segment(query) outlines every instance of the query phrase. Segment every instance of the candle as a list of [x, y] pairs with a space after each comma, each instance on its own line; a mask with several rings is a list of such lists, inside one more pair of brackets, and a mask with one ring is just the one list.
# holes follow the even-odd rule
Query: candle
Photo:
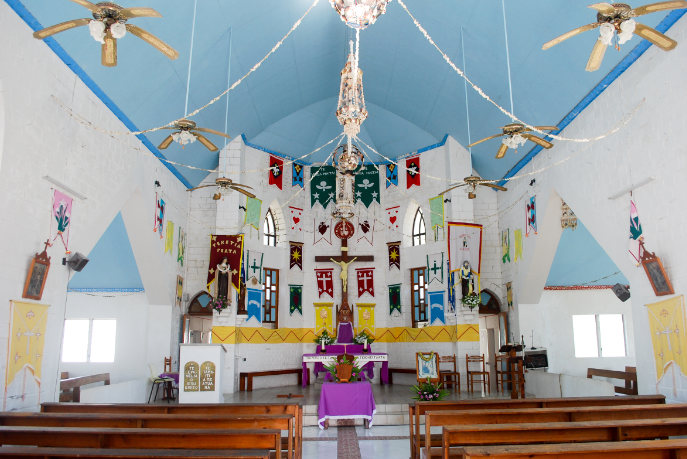
[[323, 339], [321, 342], [321, 350], [324, 351], [325, 351], [325, 343]]
[[368, 348], [367, 338], [365, 338], [364, 343], [364, 350], [367, 350]]

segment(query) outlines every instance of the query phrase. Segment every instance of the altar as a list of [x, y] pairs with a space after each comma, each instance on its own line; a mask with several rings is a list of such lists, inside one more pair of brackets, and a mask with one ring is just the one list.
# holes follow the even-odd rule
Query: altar
[[302, 381], [302, 387], [308, 386], [308, 363], [314, 363], [314, 367], [315, 379], [319, 373], [324, 371], [324, 365], [333, 363], [337, 355], [346, 353], [354, 356], [367, 375], [370, 380], [373, 376], [373, 368], [374, 362], [381, 362], [380, 381], [384, 384], [388, 384], [388, 354], [385, 353], [363, 352], [364, 345], [350, 344], [340, 344], [336, 345], [325, 345], [325, 353], [303, 354], [302, 361], [302, 368], [303, 372]]

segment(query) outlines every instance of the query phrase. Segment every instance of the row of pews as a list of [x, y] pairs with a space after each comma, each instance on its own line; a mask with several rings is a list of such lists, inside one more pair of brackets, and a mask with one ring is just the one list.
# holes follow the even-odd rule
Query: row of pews
[[[204, 405], [95, 404], [42, 403], [40, 413], [0, 413], [0, 457], [41, 458], [171, 458], [302, 459], [302, 406], [298, 401], [287, 400], [282, 403], [259, 403]], [[282, 436], [284, 430], [288, 435]]]
[[[483, 399], [447, 402], [417, 402], [409, 406], [411, 459], [441, 458], [446, 459], [473, 459], [482, 458], [505, 459], [590, 459], [594, 458], [615, 459], [687, 458], [687, 440], [669, 440], [670, 437], [687, 435], [687, 404], [665, 404], [665, 396], [650, 396], [535, 399]], [[420, 424], [423, 415], [425, 426]]]

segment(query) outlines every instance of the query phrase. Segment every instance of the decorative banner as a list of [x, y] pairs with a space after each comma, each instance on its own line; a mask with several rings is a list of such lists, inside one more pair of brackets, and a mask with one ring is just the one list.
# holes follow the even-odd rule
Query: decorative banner
[[178, 255], [177, 260], [181, 265], [183, 267], [185, 255], [186, 241], [186, 234], [181, 227], [179, 227], [178, 242]]
[[357, 232], [359, 236], [356, 240], [359, 242], [364, 239], [372, 245], [373, 245], [374, 229], [375, 223], [375, 219], [366, 219], [362, 220], [358, 216]]
[[314, 241], [313, 245], [314, 245], [323, 240], [332, 246], [332, 229], [331, 220], [327, 219], [322, 220], [314, 219], [314, 228], [313, 226]]
[[159, 233], [161, 240], [163, 237], [163, 230], [164, 222], [165, 204], [164, 200], [160, 197], [159, 198], [156, 192], [156, 207], [155, 222], [154, 231]]
[[400, 315], [402, 313], [401, 302], [401, 284], [396, 284], [392, 285], [389, 285], [389, 303], [390, 307], [389, 314], [392, 315], [394, 310], [397, 310]]
[[401, 241], [397, 242], [393, 242], [387, 243], [388, 247], [389, 265], [389, 270], [394, 266], [400, 270], [400, 247]]
[[444, 309], [444, 291], [438, 291], [434, 292], [427, 292], [427, 300], [429, 305], [430, 313], [430, 320], [429, 318], [430, 325], [435, 325], [438, 320], [443, 326], [446, 323]]
[[207, 279], [207, 291], [212, 291], [212, 285], [215, 280], [215, 274], [217, 265], [221, 264], [223, 258], [227, 257], [232, 274], [231, 278], [233, 287], [239, 292], [241, 279], [236, 274], [242, 272], [244, 235], [211, 235], [211, 241], [210, 258]]
[[684, 296], [680, 296], [652, 304], [647, 304], [649, 323], [653, 346], [656, 369], [657, 382], [661, 380], [667, 368], [673, 363], [673, 373], [679, 372], [675, 365], [680, 367], [680, 372], [687, 371], [687, 349], [687, 341], [684, 326], [685, 320], [684, 315]]
[[406, 176], [407, 184], [407, 189], [414, 185], [416, 186], [420, 186], [420, 156], [414, 156], [416, 157], [406, 159], [406, 166], [407, 172]]
[[294, 162], [292, 164], [292, 186], [300, 186], [302, 189], [304, 186], [304, 167], [301, 165]]
[[296, 311], [302, 316], [302, 285], [293, 285], [289, 284], [290, 298], [290, 316]]
[[527, 238], [532, 230], [536, 236], [537, 232], [536, 208], [535, 201], [535, 196], [533, 196], [529, 199], [529, 203], [527, 204], [526, 217], [527, 226], [526, 227], [526, 236]]
[[62, 241], [67, 254], [71, 253], [68, 248], [70, 230], [71, 226], [71, 219], [73, 199], [56, 189], [54, 191], [52, 213], [50, 235], [51, 247], [58, 236]]
[[448, 244], [449, 272], [454, 272], [460, 270], [466, 260], [469, 263], [471, 271], [477, 278], [476, 292], [481, 292], [480, 278], [481, 270], [482, 238], [483, 229], [482, 225], [470, 223], [456, 222], [447, 222], [448, 228]]
[[299, 237], [303, 234], [302, 227], [302, 215], [303, 209], [295, 207], [289, 207], [290, 213], [291, 237]]
[[375, 165], [368, 165], [362, 167], [355, 177], [354, 194], [355, 192], [355, 201], [361, 201], [365, 207], [369, 207], [372, 202], [380, 203], [379, 171]]
[[398, 167], [397, 163], [390, 163], [386, 165], [386, 188], [389, 188], [391, 185], [398, 186]]
[[178, 274], [177, 278], [176, 289], [175, 300], [175, 304], [181, 308], [182, 307], [183, 295], [183, 287], [184, 279], [180, 276]]
[[398, 238], [401, 236], [401, 233], [399, 225], [399, 216], [400, 206], [394, 206], [396, 207], [387, 208], [387, 219], [386, 223], [387, 227], [386, 234], [387, 232], [387, 239]]
[[4, 396], [3, 411], [14, 410], [31, 407], [38, 407], [40, 403], [40, 387], [42, 379], [42, 361], [45, 339], [49, 305], [10, 301], [9, 329], [8, 350], [6, 368], [5, 392]]
[[276, 185], [282, 191], [283, 171], [283, 160], [277, 157], [270, 155], [270, 167], [271, 169], [269, 173], [269, 185]]
[[264, 253], [252, 250], [247, 250], [247, 264], [246, 268], [247, 272], [247, 280], [251, 280], [252, 278], [256, 278], [259, 283], [263, 283], [262, 271], [263, 263], [263, 259]]
[[356, 303], [358, 314], [358, 323], [357, 334], [364, 330], [370, 335], [375, 336], [375, 303]]
[[316, 324], [315, 329], [315, 334], [318, 335], [324, 330], [326, 330], [331, 337], [334, 333], [334, 329], [333, 327], [332, 316], [333, 316], [332, 311], [333, 303], [314, 303]]
[[430, 209], [430, 216], [431, 228], [434, 229], [437, 227], [444, 227], [444, 205], [443, 196], [439, 194], [439, 196], [429, 199]]
[[514, 260], [516, 263], [519, 259], [521, 260], [523, 259], [522, 252], [522, 230], [520, 229], [515, 229], [514, 232], [514, 243], [515, 247]]
[[168, 221], [167, 224], [166, 230], [165, 249], [165, 253], [170, 252], [170, 256], [173, 256], [173, 247], [174, 229], [174, 225], [172, 221]]
[[505, 263], [508, 261], [510, 262], [510, 240], [509, 229], [507, 229], [502, 231], [502, 262]]
[[303, 244], [296, 242], [290, 242], [290, 269], [297, 267], [302, 270], [302, 256]]
[[637, 209], [632, 197], [630, 201], [631, 206], [630, 225], [629, 251], [630, 261], [636, 266], [640, 266], [643, 254], [643, 250], [640, 242], [644, 240], [642, 227], [639, 218]]
[[[449, 307], [448, 312], [455, 313], [456, 304], [455, 277], [455, 272], [451, 272], [449, 268], [448, 272], [448, 287], [447, 289], [448, 293]], [[447, 259], [447, 269], [449, 267], [449, 263]]]
[[443, 273], [444, 275], [443, 266], [444, 261], [443, 256], [443, 252], [427, 255], [427, 284], [429, 284], [433, 281], [436, 280], [443, 284]]
[[506, 285], [507, 295], [507, 305], [509, 309], [514, 309], [513, 304], [512, 282], [508, 282]]
[[336, 185], [336, 169], [332, 166], [322, 166], [320, 167], [311, 167], [310, 175], [311, 179], [310, 185], [311, 203], [311, 208], [318, 202], [323, 208], [327, 208], [330, 202], [335, 201]]
[[326, 294], [333, 298], [333, 268], [326, 269], [315, 269], [316, 278], [317, 278], [318, 293], [320, 298], [324, 294]]
[[247, 317], [247, 321], [251, 319], [251, 317], [255, 317], [258, 322], [262, 324], [262, 318], [263, 296], [264, 292], [260, 289], [254, 289], [246, 288], [246, 293]]
[[244, 221], [244, 226], [249, 225], [253, 227], [258, 231], [261, 218], [261, 209], [262, 201], [256, 198], [246, 197], [246, 209]]
[[368, 293], [374, 298], [374, 268], [356, 268], [357, 279], [358, 287], [358, 297], [361, 297], [364, 293]]

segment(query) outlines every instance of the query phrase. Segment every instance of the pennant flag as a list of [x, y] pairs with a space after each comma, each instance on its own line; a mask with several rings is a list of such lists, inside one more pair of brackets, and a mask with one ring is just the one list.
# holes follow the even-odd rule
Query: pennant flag
[[276, 185], [281, 191], [282, 189], [283, 163], [283, 160], [275, 156], [270, 155], [270, 167], [271, 169], [269, 173], [269, 185]]
[[522, 252], [522, 230], [520, 229], [515, 229], [514, 232], [514, 241], [515, 247], [514, 260], [516, 263], [519, 259], [521, 260], [523, 259]]
[[364, 239], [372, 245], [373, 245], [374, 228], [375, 224], [375, 219], [362, 219], [358, 217], [358, 234], [360, 237], [356, 240], [359, 242]]
[[176, 306], [181, 307], [182, 307], [183, 295], [183, 284], [184, 280], [181, 276], [177, 275], [177, 282], [176, 287], [175, 302]]
[[315, 334], [318, 335], [324, 330], [326, 330], [331, 337], [334, 333], [332, 318], [332, 303], [314, 303], [316, 324], [315, 330]]
[[302, 256], [303, 244], [296, 242], [290, 242], [290, 269], [297, 267], [302, 270]]
[[178, 244], [178, 255], [177, 260], [183, 268], [185, 254], [186, 242], [186, 234], [181, 227], [179, 227]]
[[311, 207], [313, 207], [316, 203], [320, 204], [323, 208], [327, 208], [330, 202], [335, 201], [336, 185], [336, 169], [332, 166], [322, 166], [320, 167], [311, 167], [311, 183], [310, 181]]
[[62, 240], [66, 253], [70, 253], [68, 247], [71, 224], [71, 219], [73, 199], [61, 192], [55, 189], [53, 197], [52, 216], [51, 223], [50, 238], [51, 246], [58, 237]]
[[212, 291], [211, 287], [215, 279], [215, 274], [217, 265], [221, 264], [224, 257], [227, 257], [232, 274], [231, 278], [233, 287], [239, 292], [241, 279], [235, 275], [242, 271], [243, 251], [244, 235], [210, 235], [211, 239], [210, 258], [207, 279], [207, 287], [208, 291]]
[[445, 325], [446, 321], [445, 319], [444, 304], [444, 291], [437, 291], [435, 292], [428, 292], [427, 297], [430, 310], [430, 319], [429, 321], [430, 325], [436, 325], [437, 320], [441, 325]]
[[668, 366], [673, 365], [673, 372], [677, 373], [676, 363], [679, 367], [681, 372], [687, 370], [687, 341], [684, 328], [685, 314], [684, 298], [683, 295], [666, 300], [647, 305], [649, 322], [655, 359], [657, 382], [661, 380]]
[[333, 268], [326, 269], [315, 269], [316, 276], [317, 280], [318, 292], [319, 296], [317, 297], [322, 297], [323, 294], [326, 294], [333, 298]]
[[263, 260], [264, 253], [252, 250], [247, 250], [247, 276], [248, 280], [255, 278], [259, 283], [263, 282], [262, 272]]
[[389, 269], [390, 269], [394, 266], [400, 270], [400, 247], [401, 241], [395, 242], [387, 243], [388, 247]]
[[260, 323], [262, 323], [262, 319], [263, 297], [264, 292], [260, 289], [253, 289], [247, 288], [246, 291], [247, 315], [248, 315], [247, 320], [250, 320], [253, 316]]
[[166, 230], [165, 249], [165, 253], [170, 252], [170, 256], [172, 256], [173, 248], [174, 226], [173, 222], [169, 221], [168, 220]]
[[259, 226], [261, 218], [261, 209], [262, 201], [256, 198], [246, 197], [246, 209], [244, 221], [244, 226], [249, 225], [259, 230]]
[[[641, 243], [644, 238], [641, 224], [639, 218], [637, 209], [633, 200], [631, 198], [630, 202], [631, 206], [630, 225], [629, 251], [630, 261], [636, 266], [640, 266], [643, 255], [643, 249]], [[685, 371], [687, 371], [686, 367]]]
[[289, 285], [290, 295], [290, 316], [296, 311], [302, 316], [302, 285]]
[[154, 233], [156, 230], [159, 234], [161, 240], [163, 237], [164, 216], [165, 210], [165, 204], [164, 200], [160, 197], [159, 198], [156, 192], [156, 211], [155, 220]]
[[389, 314], [392, 315], [394, 310], [397, 310], [400, 315], [402, 313], [401, 302], [401, 284], [395, 284], [393, 285], [389, 285], [389, 301], [390, 309]]
[[290, 222], [291, 226], [291, 237], [298, 237], [303, 234], [302, 227], [302, 215], [303, 209], [295, 207], [289, 207], [291, 220]]
[[369, 334], [373, 336], [375, 335], [375, 304], [363, 304], [357, 303], [358, 321], [358, 327], [357, 332], [359, 333], [364, 330]]
[[431, 228], [434, 229], [437, 227], [444, 227], [444, 205], [443, 196], [439, 194], [439, 196], [429, 199], [430, 209], [430, 216]]
[[361, 201], [365, 207], [369, 207], [372, 202], [380, 203], [380, 199], [379, 172], [376, 166], [372, 165], [367, 165], [362, 167], [355, 177], [355, 184], [354, 189], [355, 197], [355, 201]]
[[294, 162], [292, 164], [292, 186], [300, 186], [302, 189], [304, 186], [304, 167], [301, 165]]
[[390, 163], [386, 165], [386, 188], [389, 188], [391, 185], [398, 186], [398, 167], [397, 163]]
[[527, 205], [526, 216], [527, 227], [526, 225], [526, 236], [527, 238], [532, 230], [536, 236], [537, 232], [537, 226], [536, 213], [535, 198], [533, 195], [529, 200]]
[[427, 284], [429, 284], [433, 281], [436, 280], [443, 284], [443, 265], [444, 261], [443, 256], [443, 252], [431, 254], [426, 256], [427, 260], [427, 277], [428, 279]]
[[451, 272], [450, 269], [448, 260], [447, 259], [448, 277], [448, 287], [447, 289], [448, 293], [449, 307], [449, 312], [455, 313], [456, 302], [455, 279], [455, 272]]
[[314, 235], [314, 245], [323, 240], [331, 245], [332, 243], [332, 229], [331, 220], [327, 219], [323, 220], [314, 219], [314, 227], [313, 231]]
[[510, 240], [509, 229], [507, 229], [502, 231], [502, 262], [505, 263], [508, 261], [510, 262]]
[[400, 237], [402, 235], [400, 230], [399, 221], [399, 216], [400, 206], [394, 206], [396, 207], [387, 208], [387, 219], [386, 223], [387, 227], [386, 234], [387, 232], [387, 239], [391, 239]]
[[407, 175], [406, 173], [407, 181], [407, 189], [414, 185], [416, 186], [420, 186], [420, 156], [414, 156], [416, 157], [406, 159], [406, 163]]
[[358, 297], [361, 297], [364, 293], [368, 293], [374, 298], [374, 268], [357, 268], [356, 270], [358, 285]]
[[507, 295], [507, 304], [509, 309], [514, 309], [513, 304], [512, 282], [508, 282], [506, 285]]

